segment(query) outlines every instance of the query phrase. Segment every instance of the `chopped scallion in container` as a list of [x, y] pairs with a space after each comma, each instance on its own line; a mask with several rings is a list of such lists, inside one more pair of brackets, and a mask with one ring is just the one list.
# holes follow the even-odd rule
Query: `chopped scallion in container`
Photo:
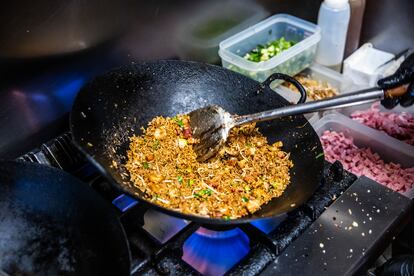
[[259, 62], [266, 61], [275, 56], [295, 45], [295, 42], [286, 40], [283, 36], [281, 38], [268, 43], [265, 45], [258, 45], [243, 57], [248, 60], [250, 61], [257, 62]]

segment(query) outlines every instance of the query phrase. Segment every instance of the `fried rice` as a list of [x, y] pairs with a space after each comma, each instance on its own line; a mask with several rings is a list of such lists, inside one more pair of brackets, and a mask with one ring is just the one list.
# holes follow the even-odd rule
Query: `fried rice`
[[233, 128], [225, 145], [216, 156], [205, 162], [198, 162], [191, 145], [198, 142], [192, 137], [188, 115], [180, 115], [173, 118], [157, 117], [152, 120], [141, 136], [132, 136], [127, 154], [128, 159], [125, 166], [129, 173], [130, 179], [138, 189], [145, 193], [147, 198], [157, 204], [184, 213], [208, 217], [221, 218], [225, 220], [239, 218], [258, 211], [262, 205], [276, 197], [280, 197], [290, 182], [290, 170], [293, 166], [290, 155], [281, 149], [283, 145], [280, 141], [269, 145], [266, 139], [253, 124]]

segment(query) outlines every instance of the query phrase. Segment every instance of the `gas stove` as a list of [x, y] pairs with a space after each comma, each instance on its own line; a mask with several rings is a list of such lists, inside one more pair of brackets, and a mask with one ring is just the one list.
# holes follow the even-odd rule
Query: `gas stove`
[[131, 275], [252, 275], [282, 273], [282, 275], [309, 274], [352, 274], [365, 269], [372, 263], [409, 220], [409, 214], [413, 207], [413, 202], [364, 177], [358, 178], [344, 170], [339, 162], [325, 163], [324, 176], [316, 193], [304, 205], [285, 215], [270, 219], [265, 219], [227, 229], [212, 229], [208, 226], [172, 217], [148, 208], [139, 202], [124, 194], [119, 194], [73, 145], [70, 134], [65, 133], [17, 159], [21, 162], [35, 162], [59, 168], [80, 178], [114, 206], [118, 211], [129, 242], [132, 258]]

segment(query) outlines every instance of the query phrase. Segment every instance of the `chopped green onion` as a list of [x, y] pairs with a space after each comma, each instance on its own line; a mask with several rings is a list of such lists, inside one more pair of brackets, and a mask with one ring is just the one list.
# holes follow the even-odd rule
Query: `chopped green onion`
[[149, 169], [150, 165], [149, 167], [149, 163], [145, 162], [143, 162], [143, 166], [145, 169]]
[[206, 195], [210, 196], [212, 193], [213, 192], [209, 189], [204, 189], [200, 191], [199, 194], [202, 195]]
[[195, 180], [191, 179], [190, 178], [187, 182], [187, 187], [188, 187], [192, 186], [195, 182]]
[[203, 194], [204, 195], [210, 196], [212, 193], [213, 192], [209, 189], [204, 189], [200, 191], [201, 192], [195, 193], [192, 195], [196, 198], [202, 198]]
[[246, 197], [242, 197], [242, 201], [246, 203], [247, 202], [250, 200]]
[[257, 62], [266, 61], [275, 56], [295, 45], [295, 41], [287, 41], [284, 37], [281, 37], [281, 38], [270, 42], [263, 46], [264, 45], [258, 45], [248, 53], [244, 56], [244, 58], [250, 61]]
[[152, 149], [157, 150], [158, 149], [160, 145], [160, 141], [159, 140], [155, 140], [154, 144], [152, 145]]
[[183, 126], [185, 125], [183, 121], [176, 117], [173, 118], [176, 123], [181, 127], [185, 127]]
[[317, 159], [318, 159], [324, 156], [324, 153], [320, 153], [314, 158]]
[[230, 216], [226, 216], [228, 215], [224, 216], [223, 215], [223, 219], [227, 221], [229, 221], [231, 219]]
[[182, 184], [183, 180], [183, 177], [182, 176], [178, 176], [177, 179], [180, 184]]

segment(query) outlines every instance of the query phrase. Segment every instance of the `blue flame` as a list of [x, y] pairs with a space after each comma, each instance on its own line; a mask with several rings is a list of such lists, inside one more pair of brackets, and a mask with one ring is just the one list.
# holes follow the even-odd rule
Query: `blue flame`
[[116, 198], [112, 201], [112, 204], [116, 206], [117, 208], [123, 212], [127, 211], [129, 209], [139, 203], [137, 201], [128, 195], [122, 194]]
[[286, 213], [285, 215], [281, 215], [277, 217], [264, 219], [256, 220], [250, 223], [254, 226], [266, 234], [268, 234], [277, 228], [282, 221], [287, 218], [287, 217]]
[[183, 248], [184, 253], [182, 259], [198, 271], [204, 275], [223, 275], [247, 255], [250, 249], [248, 236], [238, 228], [226, 231], [213, 231], [201, 227], [185, 241]]

